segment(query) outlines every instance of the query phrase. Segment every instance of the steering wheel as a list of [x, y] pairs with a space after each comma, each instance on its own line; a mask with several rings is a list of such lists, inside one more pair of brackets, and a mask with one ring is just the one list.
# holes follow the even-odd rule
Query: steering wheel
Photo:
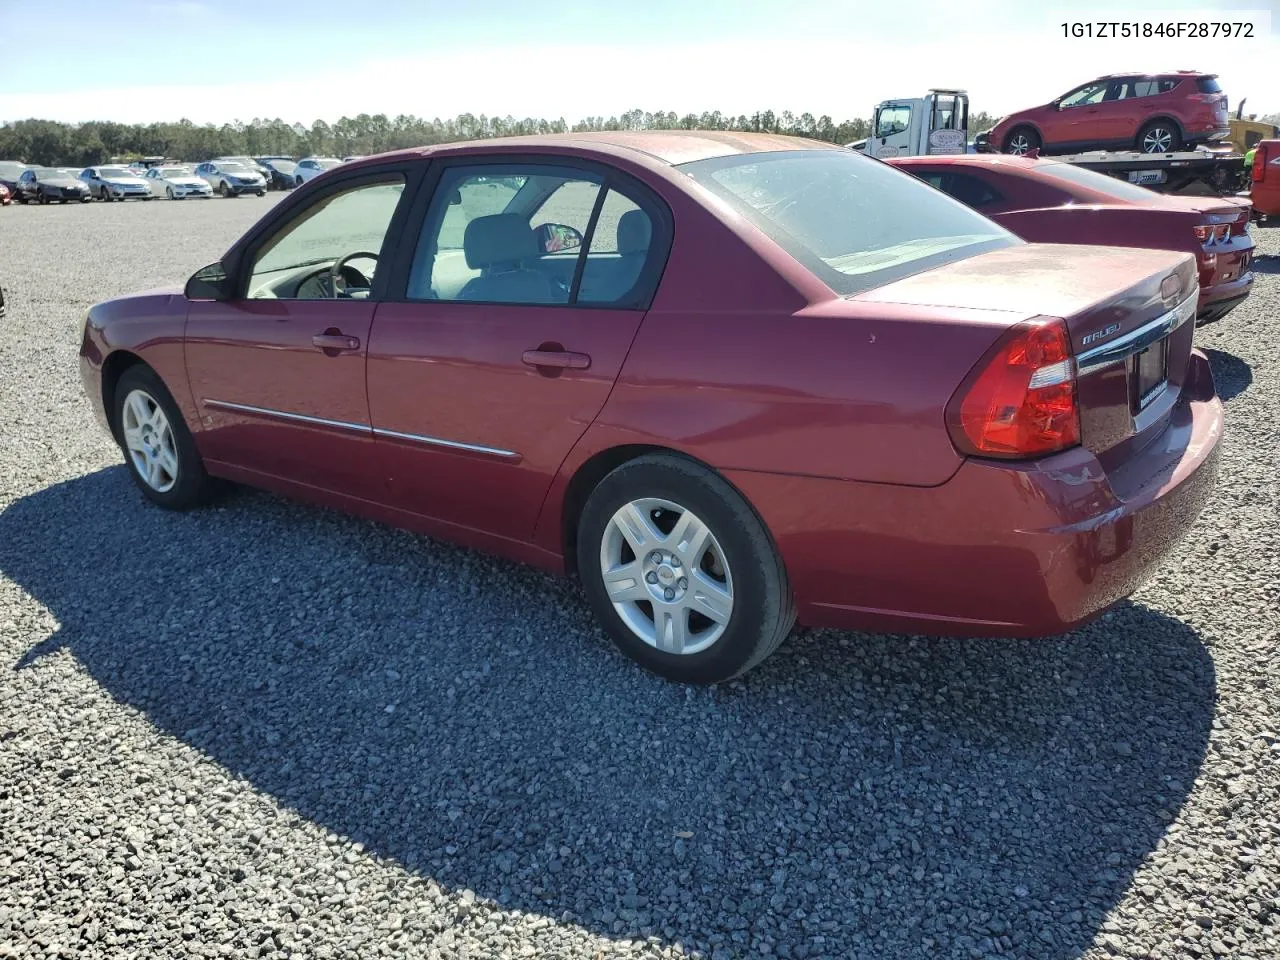
[[[328, 273], [328, 289], [332, 298], [337, 299], [340, 295], [338, 283], [342, 271], [349, 261], [356, 258], [367, 258], [378, 262], [378, 254], [366, 251], [357, 251], [339, 257], [330, 267]], [[344, 279], [343, 288], [346, 284]]]

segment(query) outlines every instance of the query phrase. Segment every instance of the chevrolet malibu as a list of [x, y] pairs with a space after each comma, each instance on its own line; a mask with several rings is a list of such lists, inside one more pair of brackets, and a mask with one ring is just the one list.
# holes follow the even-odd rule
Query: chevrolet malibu
[[670, 679], [712, 683], [741, 674], [769, 656], [796, 624], [943, 634], [1034, 636], [1064, 633], [1131, 593], [1166, 556], [1200, 511], [1213, 486], [1224, 419], [1205, 356], [1192, 348], [1198, 280], [1193, 256], [1169, 251], [1028, 244], [949, 197], [888, 165], [833, 146], [783, 137], [691, 132], [564, 135], [429, 147], [354, 161], [297, 190], [185, 286], [102, 302], [87, 313], [80, 356], [85, 389], [143, 495], [164, 508], [201, 504], [219, 479], [246, 483], [577, 576], [605, 631], [625, 654]]
[[1116, 178], [1056, 160], [1003, 155], [977, 154], [964, 156], [930, 156], [898, 158], [889, 161], [928, 182], [1028, 240], [1041, 242], [1098, 243], [1188, 251], [1196, 257], [1200, 287], [1197, 323], [1202, 325], [1222, 318], [1248, 297], [1253, 283], [1252, 260], [1255, 245], [1247, 230], [1252, 207], [1249, 201], [1233, 197], [1198, 197], [1160, 194]]

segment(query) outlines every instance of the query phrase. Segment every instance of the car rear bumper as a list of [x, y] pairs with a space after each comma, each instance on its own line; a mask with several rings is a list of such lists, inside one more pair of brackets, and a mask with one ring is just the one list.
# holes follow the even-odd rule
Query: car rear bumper
[[1050, 637], [1088, 621], [1131, 593], [1157, 568], [1202, 511], [1216, 478], [1224, 409], [1214, 394], [1207, 358], [1196, 351], [1183, 396], [1162, 436], [1109, 476], [1090, 452], [1080, 448], [1024, 465], [968, 460], [947, 483], [929, 489], [739, 472], [727, 474], [757, 508], [773, 534], [787, 567], [803, 624], [835, 628], [946, 635]]

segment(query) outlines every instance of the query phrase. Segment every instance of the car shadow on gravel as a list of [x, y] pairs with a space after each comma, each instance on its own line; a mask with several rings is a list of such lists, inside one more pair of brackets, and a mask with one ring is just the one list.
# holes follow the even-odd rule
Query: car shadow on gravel
[[913, 957], [1006, 954], [1041, 958], [1078, 957], [1177, 814], [1200, 770], [1213, 718], [1216, 674], [1205, 646], [1185, 623], [1130, 603], [1065, 640], [941, 641], [816, 631], [795, 638], [745, 680], [713, 689], [684, 688], [649, 677], [611, 651], [573, 584], [413, 536], [255, 493], [233, 492], [220, 507], [174, 516], [144, 504], [120, 467], [43, 489], [0, 513], [0, 570], [53, 613], [61, 627], [11, 668], [38, 669], [42, 657], [65, 648], [110, 695], [308, 819], [446, 887], [611, 936], [651, 936], [720, 955], [741, 955], [767, 939], [776, 955]]
[[1230, 401], [1245, 391], [1253, 382], [1252, 369], [1248, 363], [1234, 354], [1221, 350], [1210, 348], [1203, 348], [1210, 361], [1215, 385], [1219, 398], [1225, 402]]
[[1270, 274], [1280, 274], [1280, 255], [1270, 254], [1256, 255], [1252, 262], [1252, 267], [1255, 273]]

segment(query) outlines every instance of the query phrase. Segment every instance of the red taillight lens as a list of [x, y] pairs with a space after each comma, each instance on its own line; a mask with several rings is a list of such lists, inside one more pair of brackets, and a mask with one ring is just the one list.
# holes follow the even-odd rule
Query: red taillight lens
[[1196, 239], [1202, 242], [1206, 242], [1212, 234], [1212, 227], [1205, 225], [1197, 225], [1192, 228]]
[[948, 406], [947, 416], [952, 439], [961, 452], [984, 457], [1027, 458], [1055, 452], [1079, 443], [1080, 433], [1074, 362], [1065, 325], [1059, 320], [1041, 320], [1018, 325], [1006, 334], [969, 376]]
[[1255, 152], [1251, 174], [1252, 181], [1256, 184], [1263, 182], [1265, 176], [1267, 152], [1265, 148], [1259, 147]]

